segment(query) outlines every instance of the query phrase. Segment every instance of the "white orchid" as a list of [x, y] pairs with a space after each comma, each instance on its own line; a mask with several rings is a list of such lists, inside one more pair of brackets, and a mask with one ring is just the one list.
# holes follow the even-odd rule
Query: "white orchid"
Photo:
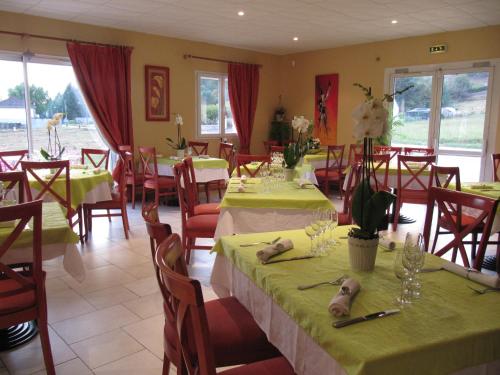
[[175, 117], [175, 121], [176, 125], [181, 126], [183, 125], [183, 119], [181, 115], [180, 114], [176, 114]]
[[355, 122], [353, 131], [355, 139], [372, 138], [377, 138], [385, 134], [388, 130], [388, 111], [384, 108], [382, 100], [378, 99], [370, 99], [356, 107], [352, 115]]
[[59, 125], [64, 115], [64, 113], [55, 113], [52, 118], [53, 119], [48, 120], [46, 126], [48, 131], [50, 132], [55, 126]]
[[292, 121], [292, 127], [299, 133], [306, 133], [308, 130], [310, 124], [309, 120], [304, 118], [304, 116], [294, 116], [294, 118]]

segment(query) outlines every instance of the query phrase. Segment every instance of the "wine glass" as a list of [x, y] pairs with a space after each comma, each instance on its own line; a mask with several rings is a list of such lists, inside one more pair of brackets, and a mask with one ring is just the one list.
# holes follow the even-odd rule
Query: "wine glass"
[[337, 245], [337, 241], [333, 238], [333, 233], [334, 229], [338, 226], [338, 212], [334, 209], [329, 209], [328, 212], [328, 225], [327, 229], [328, 229], [330, 234], [327, 243], [332, 246], [336, 246]]
[[395, 304], [400, 307], [403, 307], [411, 302], [410, 297], [409, 283], [408, 276], [408, 272], [404, 264], [404, 252], [402, 249], [398, 249], [395, 256], [393, 268], [396, 276], [400, 281], [400, 290], [399, 294], [395, 299]]
[[305, 231], [306, 235], [310, 238], [310, 254], [312, 255], [316, 255], [316, 250], [314, 246], [314, 238], [315, 238], [317, 234], [317, 230], [311, 225], [309, 225], [305, 227]]

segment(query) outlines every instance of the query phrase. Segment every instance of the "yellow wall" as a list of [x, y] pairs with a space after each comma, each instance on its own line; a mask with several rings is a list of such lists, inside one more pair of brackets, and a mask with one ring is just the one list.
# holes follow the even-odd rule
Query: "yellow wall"
[[[339, 73], [339, 94], [338, 137], [337, 144], [349, 144], [352, 140], [351, 132], [352, 124], [351, 112], [364, 98], [360, 89], [352, 86], [355, 81], [371, 87], [375, 96], [382, 96], [384, 88], [384, 72], [386, 68], [399, 67], [494, 58], [500, 58], [500, 26], [484, 28], [416, 37], [309, 52], [284, 56], [281, 61], [281, 90], [284, 94], [284, 103], [289, 114], [300, 114], [312, 119], [314, 112], [314, 79], [317, 74]], [[428, 47], [439, 43], [447, 43], [449, 51], [444, 54], [429, 55]], [[500, 150], [500, 134], [497, 134], [497, 150]], [[500, 122], [494, 118], [493, 127]], [[294, 60], [295, 67], [291, 66]]]
[[[132, 61], [132, 105], [135, 145], [153, 145], [163, 152], [172, 152], [166, 147], [165, 136], [175, 137], [176, 133], [172, 115], [170, 122], [145, 122], [144, 85], [144, 64], [166, 66], [170, 68], [170, 112], [181, 113], [184, 120], [183, 136], [194, 141], [196, 132], [195, 125], [196, 118], [195, 97], [195, 71], [227, 72], [226, 64], [183, 59], [184, 53], [262, 64], [260, 79], [259, 96], [252, 139], [252, 152], [263, 152], [262, 141], [267, 138], [269, 123], [278, 102], [279, 87], [277, 80], [279, 60], [276, 56], [250, 51], [140, 33], [60, 21], [44, 18], [4, 12], [0, 12], [0, 29], [4, 30], [54, 36], [106, 43], [133, 46]], [[65, 43], [38, 39], [21, 40], [20, 37], [0, 35], [0, 51], [24, 51], [29, 48], [33, 53], [58, 56], [67, 56]], [[211, 141], [210, 152], [216, 154], [219, 139]]]

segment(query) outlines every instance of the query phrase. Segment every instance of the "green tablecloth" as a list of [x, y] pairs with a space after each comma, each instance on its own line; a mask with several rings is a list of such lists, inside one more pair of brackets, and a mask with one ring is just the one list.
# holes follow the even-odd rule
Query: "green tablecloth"
[[[465, 182], [467, 183], [461, 183], [461, 191], [469, 193], [489, 197], [495, 199], [500, 199], [500, 182], [477, 182], [471, 183]], [[450, 188], [454, 189], [454, 185], [450, 184]]]
[[[86, 194], [98, 185], [102, 183], [107, 183], [111, 184], [113, 180], [109, 170], [103, 170], [96, 174], [92, 169], [70, 169], [71, 206], [75, 209], [84, 201]], [[65, 177], [59, 177], [53, 184], [52, 189], [62, 196], [64, 197], [65, 191]], [[41, 189], [41, 184], [30, 175], [29, 178], [29, 184], [32, 189], [39, 190]], [[48, 182], [51, 179], [47, 179]]]
[[[228, 162], [224, 159], [214, 158], [206, 159], [193, 156], [192, 159], [194, 168], [199, 169], [227, 169], [229, 166]], [[172, 159], [168, 157], [161, 157], [157, 159], [157, 163], [160, 164], [173, 166], [183, 160], [177, 159]]]
[[[394, 277], [393, 266], [394, 252], [387, 252], [379, 248], [374, 273], [353, 272], [350, 268], [348, 259], [347, 240], [341, 238], [341, 244], [325, 257], [266, 265], [259, 264], [254, 253], [262, 247], [241, 248], [237, 244], [273, 239], [279, 236], [292, 239], [295, 249], [279, 256], [283, 258], [304, 255], [309, 249], [309, 239], [302, 230], [242, 235], [222, 237], [214, 247], [214, 251], [224, 255], [241, 271], [251, 279], [327, 352], [339, 363], [348, 374], [442, 374], [500, 359], [500, 293], [478, 295], [468, 289], [466, 285], [482, 286], [445, 271], [421, 274], [423, 286], [421, 300], [406, 308], [400, 314], [339, 329], [332, 328], [332, 322], [338, 320], [329, 314], [327, 306], [339, 287], [324, 286], [305, 291], [297, 291], [298, 285], [330, 280], [346, 274], [357, 279], [361, 285], [361, 290], [352, 303], [351, 318], [396, 307], [393, 302], [399, 291], [399, 281]], [[446, 261], [428, 254], [425, 262], [427, 267], [436, 267]], [[349, 227], [338, 227], [335, 232], [336, 236], [345, 236]]]
[[304, 163], [309, 163], [313, 161], [326, 161], [327, 157], [327, 152], [322, 151], [317, 153], [311, 154], [306, 154], [304, 157]]
[[279, 188], [275, 189], [271, 192], [263, 192], [263, 187], [260, 179], [254, 178], [247, 179], [246, 188], [246, 192], [242, 193], [237, 193], [237, 188], [240, 183], [239, 178], [232, 178], [229, 182], [227, 190], [221, 203], [221, 208], [231, 208], [235, 207], [246, 208], [268, 208], [291, 209], [305, 209], [312, 210], [318, 208], [332, 208], [334, 207], [330, 200], [313, 185], [309, 185], [303, 189], [299, 188], [297, 182], [282, 182]]
[[[305, 176], [309, 173], [314, 173], [314, 168], [312, 165], [308, 164], [303, 164], [303, 165], [295, 167], [295, 178], [305, 178]], [[258, 167], [259, 163], [252, 163], [246, 165], [249, 170], [253, 172]], [[235, 168], [232, 173], [230, 177], [237, 177], [238, 173], [237, 168]], [[243, 168], [245, 167], [241, 167], [241, 171], [242, 175], [249, 176], [248, 172]]]
[[[65, 243], [68, 244], [73, 244], [78, 242], [79, 238], [69, 226], [68, 221], [65, 217], [61, 206], [55, 202], [44, 202], [42, 210], [42, 244], [45, 245]], [[12, 248], [24, 248], [32, 245], [32, 230], [28, 229], [24, 230], [12, 246]], [[0, 243], [2, 243], [12, 231], [14, 228], [0, 228]], [[28, 228], [32, 228], [32, 224], [28, 223]]]

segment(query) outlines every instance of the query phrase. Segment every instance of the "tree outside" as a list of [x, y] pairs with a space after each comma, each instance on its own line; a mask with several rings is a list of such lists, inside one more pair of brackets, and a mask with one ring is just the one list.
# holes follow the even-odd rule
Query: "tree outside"
[[[29, 89], [30, 91], [30, 96], [31, 104], [35, 111], [36, 115], [42, 118], [46, 118], [47, 110], [51, 100], [47, 91], [40, 87], [34, 86], [36, 85], [31, 85]], [[24, 100], [24, 85], [25, 84], [21, 83], [12, 88], [8, 89], [8, 96], [18, 98]]]

